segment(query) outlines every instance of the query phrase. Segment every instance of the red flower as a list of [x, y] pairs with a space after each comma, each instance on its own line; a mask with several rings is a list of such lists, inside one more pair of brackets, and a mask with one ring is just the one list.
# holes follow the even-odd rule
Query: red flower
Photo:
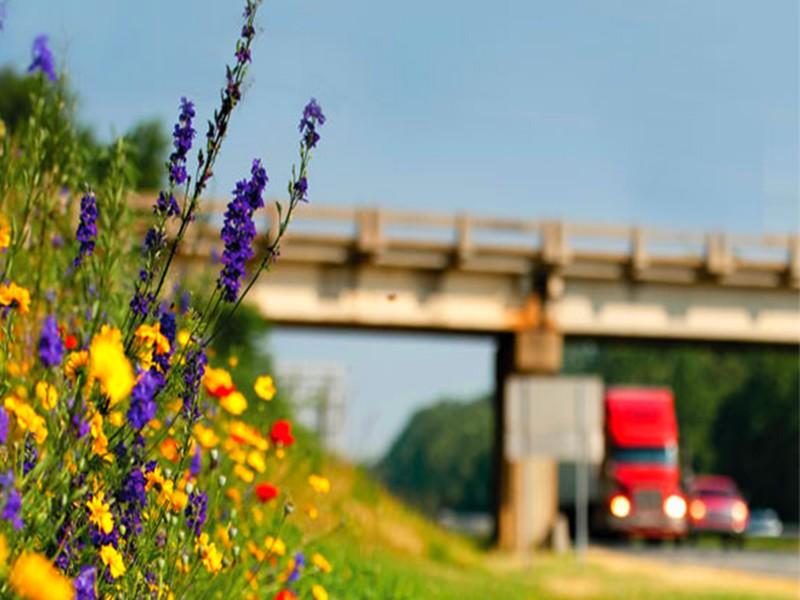
[[70, 351], [74, 350], [78, 346], [77, 338], [73, 335], [70, 334], [65, 337], [64, 343], [67, 350]]
[[294, 593], [287, 589], [283, 589], [275, 596], [275, 600], [296, 600], [297, 596]]
[[271, 484], [264, 482], [265, 483], [260, 483], [255, 486], [255, 492], [258, 498], [262, 503], [266, 503], [275, 498], [279, 495], [279, 489]]
[[274, 423], [270, 433], [270, 437], [273, 443], [285, 446], [291, 446], [294, 442], [294, 438], [291, 432], [292, 427], [290, 422], [286, 420], [279, 420]]

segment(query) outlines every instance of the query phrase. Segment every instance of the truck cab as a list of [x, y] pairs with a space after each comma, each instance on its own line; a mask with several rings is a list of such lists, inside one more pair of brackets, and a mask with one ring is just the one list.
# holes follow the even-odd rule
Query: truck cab
[[612, 531], [626, 536], [659, 539], [681, 538], [687, 534], [687, 499], [680, 486], [680, 473], [678, 457], [678, 431], [672, 392], [668, 389], [656, 388], [612, 387], [605, 391], [605, 431], [606, 449], [603, 467], [605, 500], [603, 508], [605, 526]]

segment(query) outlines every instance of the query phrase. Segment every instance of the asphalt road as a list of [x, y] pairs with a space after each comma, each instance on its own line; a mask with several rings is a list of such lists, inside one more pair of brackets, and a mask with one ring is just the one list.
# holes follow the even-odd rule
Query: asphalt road
[[744, 550], [736, 548], [714, 548], [664, 545], [660, 546], [652, 546], [641, 544], [612, 544], [605, 547], [628, 554], [676, 565], [685, 564], [730, 569], [759, 574], [764, 574], [789, 578], [800, 579], [800, 554], [780, 551]]

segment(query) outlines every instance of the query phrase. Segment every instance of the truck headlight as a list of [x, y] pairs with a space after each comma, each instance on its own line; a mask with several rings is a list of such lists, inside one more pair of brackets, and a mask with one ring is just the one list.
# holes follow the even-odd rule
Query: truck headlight
[[664, 502], [663, 507], [664, 512], [670, 519], [680, 519], [685, 516], [687, 509], [686, 501], [680, 496], [676, 494], [669, 495]]
[[699, 500], [694, 500], [690, 503], [689, 510], [690, 516], [696, 521], [702, 520], [705, 516], [707, 512], [706, 506], [703, 501]]
[[745, 503], [741, 501], [737, 501], [733, 503], [731, 510], [731, 516], [734, 521], [738, 522], [742, 522], [746, 521], [748, 514], [748, 509]]
[[611, 499], [609, 505], [609, 509], [612, 515], [619, 518], [624, 518], [629, 515], [631, 508], [630, 500], [625, 496], [621, 494], [616, 494]]

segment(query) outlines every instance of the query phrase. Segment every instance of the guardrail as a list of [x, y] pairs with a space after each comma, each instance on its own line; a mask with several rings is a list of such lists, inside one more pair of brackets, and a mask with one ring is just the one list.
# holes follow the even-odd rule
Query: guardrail
[[[489, 217], [465, 213], [455, 214], [410, 211], [373, 207], [353, 207], [310, 204], [298, 206], [286, 240], [289, 249], [308, 244], [346, 246], [362, 257], [379, 257], [393, 251], [421, 251], [446, 253], [453, 259], [448, 263], [466, 266], [482, 257], [506, 257], [538, 262], [546, 267], [564, 272], [587, 272], [594, 265], [603, 263], [624, 266], [628, 277], [646, 279], [649, 273], [671, 267], [689, 269], [721, 283], [797, 287], [800, 282], [800, 237], [796, 234], [750, 235], [695, 232], [604, 224]], [[202, 225], [194, 237], [212, 239], [222, 222], [226, 204], [205, 200], [198, 218]], [[259, 230], [267, 232], [268, 239], [275, 235], [276, 212], [274, 201], [257, 217]], [[148, 210], [153, 201], [145, 196], [135, 196], [131, 202], [138, 210]]]

